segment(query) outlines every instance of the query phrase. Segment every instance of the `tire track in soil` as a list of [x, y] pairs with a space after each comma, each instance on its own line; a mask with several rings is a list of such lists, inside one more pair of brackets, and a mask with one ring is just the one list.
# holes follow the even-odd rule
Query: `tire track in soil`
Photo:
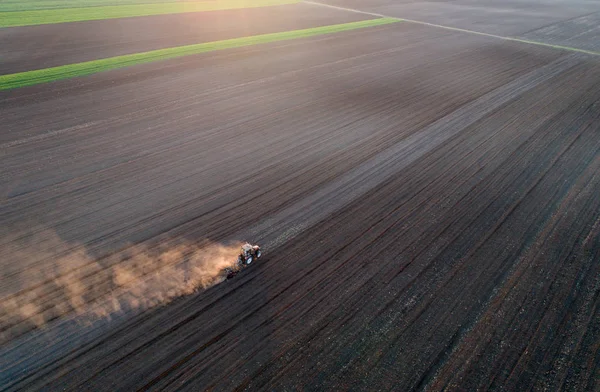
[[361, 328], [356, 328], [359, 329]]

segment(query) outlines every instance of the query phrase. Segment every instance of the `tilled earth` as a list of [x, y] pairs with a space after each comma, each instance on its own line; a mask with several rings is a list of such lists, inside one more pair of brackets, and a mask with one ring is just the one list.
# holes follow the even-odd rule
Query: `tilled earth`
[[[2, 175], [0, 256], [3, 264], [2, 297], [9, 298], [43, 290], [42, 307], [61, 297], [43, 268], [61, 255], [85, 254], [80, 283], [103, 293], [113, 288], [98, 267], [121, 262], [142, 249], [168, 249], [182, 243], [249, 241], [263, 245], [266, 256], [230, 280], [145, 310], [121, 311], [86, 325], [67, 310], [41, 327], [2, 313], [1, 390], [426, 390], [598, 390], [600, 375], [600, 56], [404, 22], [362, 30], [198, 55], [0, 93], [3, 127], [0, 139]], [[600, 10], [593, 2], [555, 2], [548, 8], [541, 2], [472, 2], [426, 3], [411, 19], [494, 34], [503, 34], [594, 51], [590, 37], [568, 22]], [[233, 37], [248, 17], [251, 34], [347, 22], [376, 16], [300, 3], [271, 10], [231, 11], [227, 29], [215, 23], [204, 41]], [[126, 45], [107, 45], [101, 57], [182, 44], [190, 37], [174, 33], [174, 42], [143, 43], [145, 17], [119, 21], [137, 31]], [[363, 10], [399, 17], [416, 7], [419, 2], [377, 2]], [[74, 55], [70, 62], [87, 60], [91, 35], [84, 35], [47, 62]], [[28, 67], [40, 60], [17, 57], [2, 62], [3, 70]], [[460, 10], [473, 12], [474, 25], [461, 25]], [[257, 27], [277, 13], [286, 14], [269, 28]], [[80, 24], [32, 27], [69, 31]], [[336, 6], [362, 9], [359, 1], [336, 2]], [[2, 29], [2, 40], [10, 40], [16, 29]], [[523, 24], [529, 11], [535, 23]]]

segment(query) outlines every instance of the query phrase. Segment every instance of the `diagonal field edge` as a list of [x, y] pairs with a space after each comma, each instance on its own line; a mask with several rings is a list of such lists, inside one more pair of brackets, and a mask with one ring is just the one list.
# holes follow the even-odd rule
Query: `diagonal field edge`
[[134, 65], [169, 59], [213, 51], [247, 46], [265, 43], [303, 38], [346, 31], [350, 30], [383, 25], [401, 21], [394, 18], [381, 18], [370, 20], [305, 29], [266, 34], [197, 44], [175, 47], [114, 57], [36, 70], [10, 74], [0, 75], [0, 90], [6, 90], [87, 75]]
[[441, 25], [420, 21], [408, 19], [401, 19], [405, 22], [424, 25], [437, 28], [466, 33], [488, 37], [509, 41], [552, 48], [562, 50], [576, 52], [591, 55], [599, 56], [600, 52], [593, 51], [574, 47], [553, 44], [507, 36], [503, 36], [481, 32], [465, 29]]
[[212, 0], [210, 1], [195, 1], [142, 4], [133, 4], [87, 7], [51, 9], [41, 10], [14, 11], [0, 12], [0, 28], [48, 24], [53, 24], [84, 21], [158, 15], [201, 12], [246, 8], [254, 8], [298, 3], [300, 0]]
[[[497, 39], [547, 47], [555, 49], [576, 52], [596, 56], [600, 56], [600, 52], [560, 45], [547, 43], [514, 37], [504, 36], [466, 29], [421, 21], [403, 18], [397, 18], [398, 20], [409, 23], [423, 25], [436, 28], [483, 36]], [[310, 0], [302, 0], [303, 3], [351, 12], [369, 15], [384, 18], [394, 18], [391, 16], [356, 9], [337, 6]]]

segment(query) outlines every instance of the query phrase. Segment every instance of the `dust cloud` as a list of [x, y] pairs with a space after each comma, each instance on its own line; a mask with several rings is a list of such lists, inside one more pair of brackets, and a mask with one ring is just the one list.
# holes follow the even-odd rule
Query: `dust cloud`
[[223, 268], [234, 267], [241, 243], [223, 245], [209, 242], [151, 246], [131, 246], [122, 251], [97, 260], [90, 256], [85, 248], [64, 243], [55, 234], [45, 232], [28, 238], [9, 241], [1, 244], [2, 276], [0, 291], [0, 344], [35, 328], [42, 328], [50, 321], [76, 316], [79, 321], [87, 323], [122, 312], [133, 310], [141, 310], [167, 303], [174, 299], [214, 285], [225, 279]]

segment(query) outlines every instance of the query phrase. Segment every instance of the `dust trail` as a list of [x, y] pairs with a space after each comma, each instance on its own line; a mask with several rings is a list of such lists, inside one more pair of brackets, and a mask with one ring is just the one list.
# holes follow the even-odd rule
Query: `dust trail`
[[240, 243], [223, 245], [205, 241], [201, 244], [189, 242], [151, 247], [144, 245], [132, 246], [111, 256], [96, 260], [89, 255], [84, 248], [66, 244], [55, 235], [45, 232], [30, 238], [18, 238], [3, 244], [0, 253], [2, 260], [2, 278], [0, 288], [0, 344], [34, 329], [43, 327], [49, 322], [68, 316], [76, 315], [81, 321], [86, 323], [124, 311], [141, 310], [168, 303], [175, 298], [207, 288], [224, 280], [223, 268], [234, 266]]

